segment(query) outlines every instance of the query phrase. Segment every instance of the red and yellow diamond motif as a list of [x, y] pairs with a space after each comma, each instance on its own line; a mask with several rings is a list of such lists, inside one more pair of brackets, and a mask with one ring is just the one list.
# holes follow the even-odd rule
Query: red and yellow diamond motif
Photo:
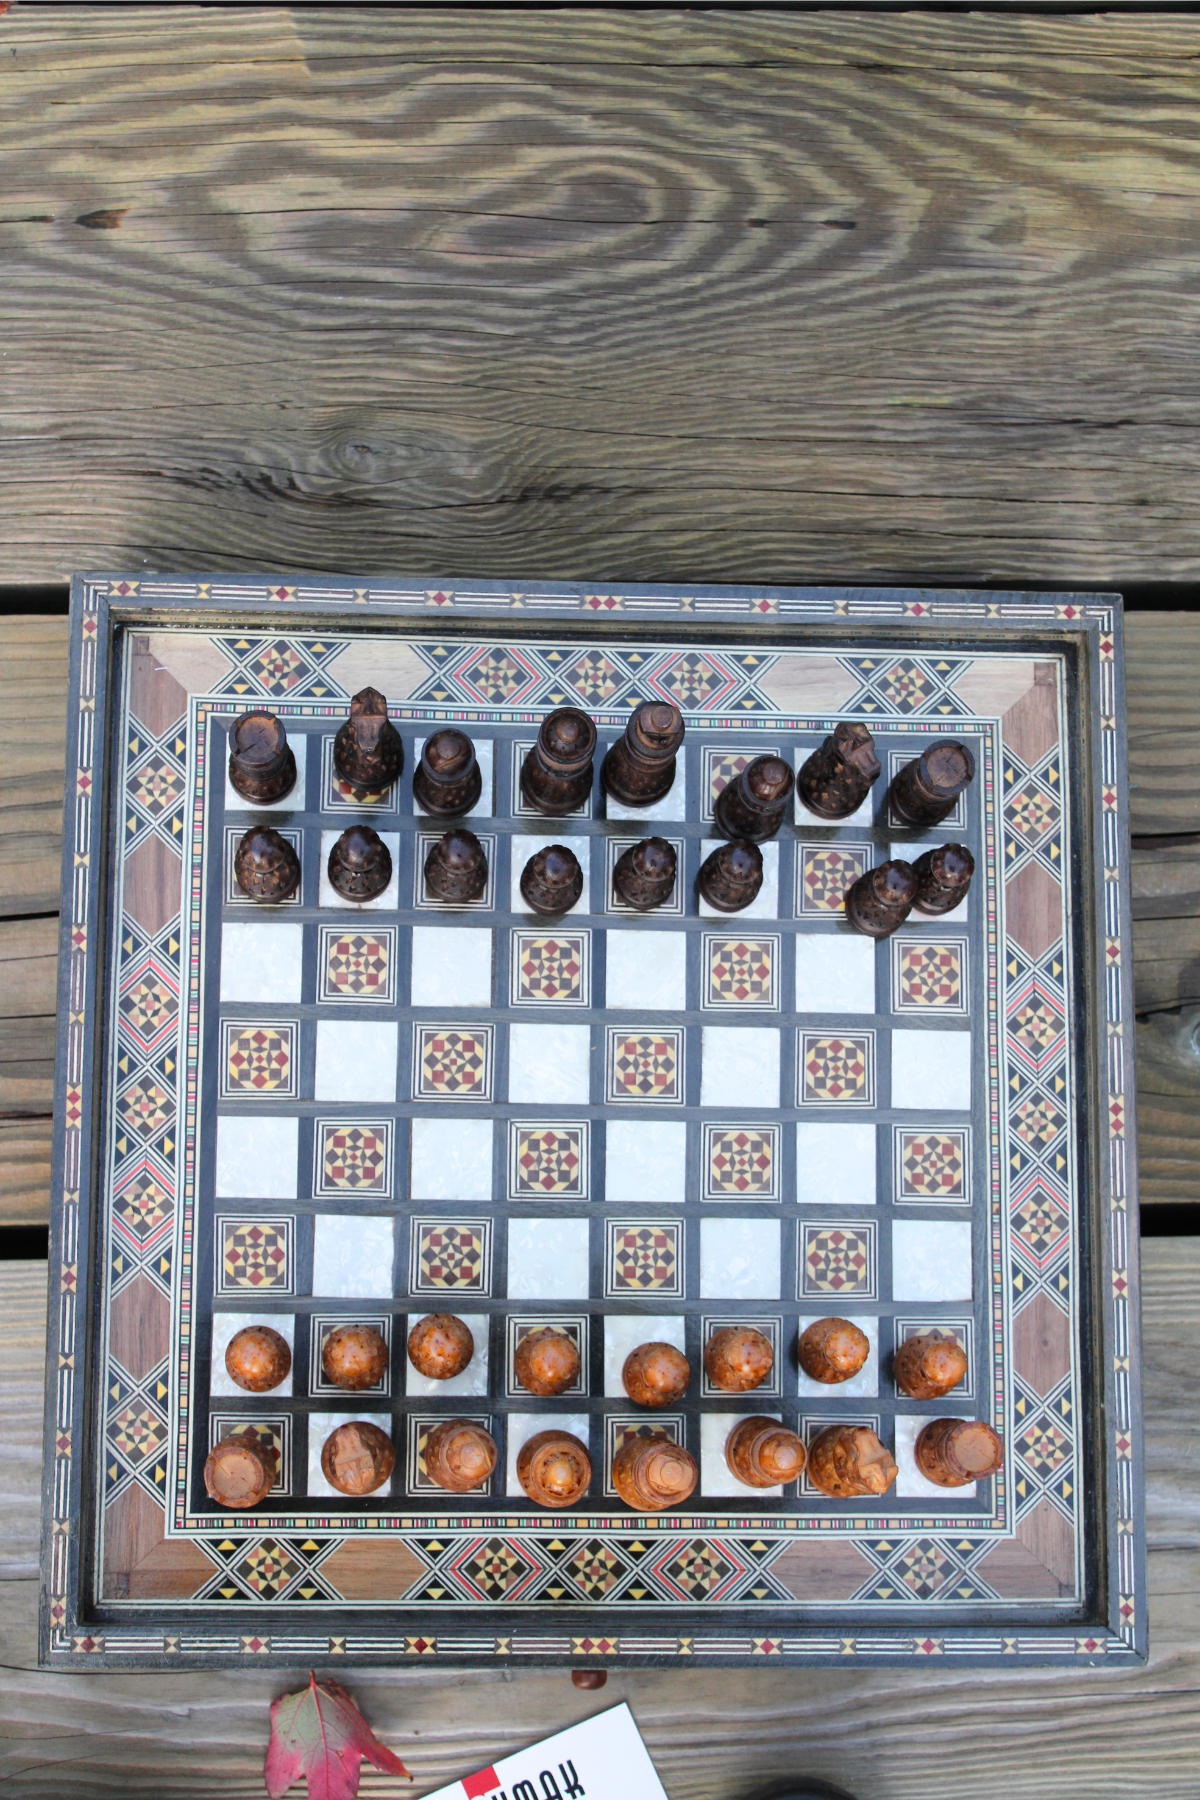
[[323, 1189], [386, 1193], [388, 1184], [388, 1136], [384, 1128], [322, 1124], [321, 1129], [321, 1184]]
[[223, 1287], [227, 1289], [240, 1288], [261, 1289], [290, 1287], [290, 1230], [281, 1222], [240, 1220], [222, 1222], [222, 1249]]
[[393, 933], [389, 932], [342, 932], [327, 939], [324, 978], [324, 992], [326, 998], [364, 1000], [390, 1000], [392, 996]]
[[679, 1251], [679, 1225], [669, 1224], [638, 1227], [610, 1225], [612, 1284], [613, 1291], [677, 1291], [680, 1286]]
[[713, 1006], [744, 1007], [775, 1007], [776, 942], [772, 939], [727, 938], [710, 940], [708, 959], [709, 1004]]
[[534, 1196], [582, 1196], [584, 1191], [583, 1134], [581, 1127], [532, 1127], [518, 1127], [515, 1157], [515, 1188], [518, 1194]]
[[418, 1289], [471, 1289], [482, 1292], [485, 1285], [486, 1233], [481, 1225], [448, 1223], [421, 1227], [418, 1234]]
[[610, 1099], [655, 1102], [677, 1101], [682, 1097], [681, 1080], [682, 1033], [677, 1031], [633, 1033], [617, 1032], [610, 1033]]
[[713, 1129], [709, 1140], [708, 1185], [710, 1194], [742, 1198], [771, 1198], [775, 1195], [776, 1132], [773, 1128]]
[[295, 1027], [290, 1025], [246, 1026], [226, 1024], [226, 1069], [225, 1090], [230, 1093], [263, 1093], [290, 1094], [295, 1091], [294, 1068]]
[[906, 942], [898, 946], [897, 987], [897, 1005], [901, 1010], [938, 1008], [961, 1010], [963, 998], [962, 968], [963, 950], [959, 943], [922, 942], [918, 944]]
[[803, 1101], [821, 1104], [870, 1104], [873, 1090], [872, 1040], [866, 1036], [829, 1037], [805, 1033], [803, 1037]]
[[899, 1199], [959, 1201], [966, 1197], [965, 1133], [958, 1131], [906, 1132], [901, 1133]]
[[435, 1027], [418, 1027], [418, 1096], [428, 1098], [487, 1099], [491, 1086], [491, 1036], [489, 1032]]
[[845, 895], [854, 882], [866, 871], [868, 854], [866, 849], [802, 846], [801, 854], [800, 905], [802, 913], [838, 913], [843, 910]]
[[517, 1000], [523, 1002], [545, 1004], [587, 1004], [586, 977], [586, 943], [582, 934], [555, 937], [515, 934], [513, 955], [518, 973]]
[[845, 1228], [816, 1225], [803, 1225], [802, 1283], [804, 1294], [870, 1295], [874, 1290], [874, 1248], [872, 1236], [866, 1232]]

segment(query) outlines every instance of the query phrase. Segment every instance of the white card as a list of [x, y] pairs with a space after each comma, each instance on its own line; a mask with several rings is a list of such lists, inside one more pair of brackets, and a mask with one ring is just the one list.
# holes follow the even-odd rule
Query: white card
[[552, 1800], [557, 1793], [559, 1800], [668, 1800], [626, 1703], [615, 1707], [426, 1796], [426, 1800], [530, 1800]]

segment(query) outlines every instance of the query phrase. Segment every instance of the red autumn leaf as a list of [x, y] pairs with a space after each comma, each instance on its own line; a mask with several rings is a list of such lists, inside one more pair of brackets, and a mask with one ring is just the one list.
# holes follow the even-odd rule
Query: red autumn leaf
[[396, 1755], [377, 1740], [349, 1695], [335, 1681], [318, 1682], [310, 1671], [310, 1688], [278, 1698], [271, 1706], [271, 1737], [263, 1769], [269, 1800], [279, 1800], [302, 1774], [307, 1780], [308, 1800], [355, 1800], [359, 1789], [360, 1763], [364, 1758], [380, 1771], [412, 1777]]

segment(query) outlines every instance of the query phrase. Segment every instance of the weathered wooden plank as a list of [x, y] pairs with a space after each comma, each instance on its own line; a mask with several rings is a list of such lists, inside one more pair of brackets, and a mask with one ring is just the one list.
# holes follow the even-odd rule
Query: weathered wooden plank
[[[347, 1670], [345, 1676], [374, 1726], [415, 1771], [413, 1785], [371, 1775], [363, 1793], [420, 1794], [488, 1762], [525, 1741], [628, 1698], [669, 1793], [680, 1800], [732, 1800], [762, 1782], [803, 1772], [839, 1782], [868, 1800], [956, 1800], [966, 1790], [984, 1800], [1076, 1800], [1081, 1792], [1106, 1800], [1151, 1792], [1168, 1800], [1192, 1800], [1195, 1788], [1194, 1692], [1200, 1672], [1200, 1248], [1196, 1240], [1156, 1239], [1142, 1246], [1152, 1658], [1139, 1672], [1047, 1670], [956, 1675], [920, 1685], [903, 1675], [855, 1670], [613, 1673], [602, 1694], [579, 1694], [563, 1672], [447, 1675], [434, 1669]], [[305, 1676], [252, 1670], [177, 1676], [51, 1676], [33, 1671], [36, 1583], [0, 1580], [0, 1658], [7, 1671], [0, 1703], [1, 1771], [20, 1772], [21, 1791], [32, 1795], [119, 1794], [259, 1796], [269, 1700]], [[27, 1266], [14, 1283], [25, 1323], [13, 1329], [9, 1292], [0, 1284], [0, 1364], [8, 1368], [10, 1336], [30, 1345], [40, 1325], [40, 1266]], [[0, 1557], [27, 1554], [29, 1539], [1, 1508]], [[10, 1441], [37, 1445], [32, 1407]], [[958, 1747], [953, 1761], [929, 1753], [950, 1737]], [[0, 1398], [0, 1447], [11, 1439]]]
[[0, 1473], [0, 1583], [36, 1574], [40, 1529], [41, 1444], [46, 1340], [46, 1262], [0, 1262]]
[[13, 616], [0, 619], [0, 802], [0, 917], [54, 913], [58, 910], [61, 875], [61, 838], [66, 730], [67, 619]]
[[32, 1225], [45, 1226], [49, 1224], [52, 1120], [48, 1117], [36, 1118], [0, 1119], [0, 1226]]
[[1182, 15], [1128, 19], [579, 12], [566, 31], [530, 14], [272, 12], [242, 21], [149, 8], [115, 25], [83, 8], [12, 11], [0, 26], [10, 59], [0, 117], [8, 349], [0, 538], [11, 574], [40, 580], [85, 562], [182, 569], [218, 554], [223, 565], [633, 577], [1095, 580], [1195, 575], [1200, 549], [1193, 418], [1200, 387], [1192, 249], [1200, 216], [1200, 24]]

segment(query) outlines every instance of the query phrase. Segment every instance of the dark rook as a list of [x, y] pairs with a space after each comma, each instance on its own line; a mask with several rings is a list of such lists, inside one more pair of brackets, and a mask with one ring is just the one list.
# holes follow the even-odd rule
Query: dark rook
[[244, 799], [253, 803], [268, 804], [279, 800], [290, 792], [296, 781], [296, 762], [281, 721], [267, 710], [246, 712], [235, 720], [229, 731], [229, 778], [236, 792]]
[[940, 739], [931, 744], [915, 759], [904, 766], [893, 779], [888, 793], [894, 815], [902, 824], [913, 827], [924, 827], [939, 824], [953, 811], [959, 796], [968, 786], [975, 774], [975, 758], [968, 746], [956, 740]]

